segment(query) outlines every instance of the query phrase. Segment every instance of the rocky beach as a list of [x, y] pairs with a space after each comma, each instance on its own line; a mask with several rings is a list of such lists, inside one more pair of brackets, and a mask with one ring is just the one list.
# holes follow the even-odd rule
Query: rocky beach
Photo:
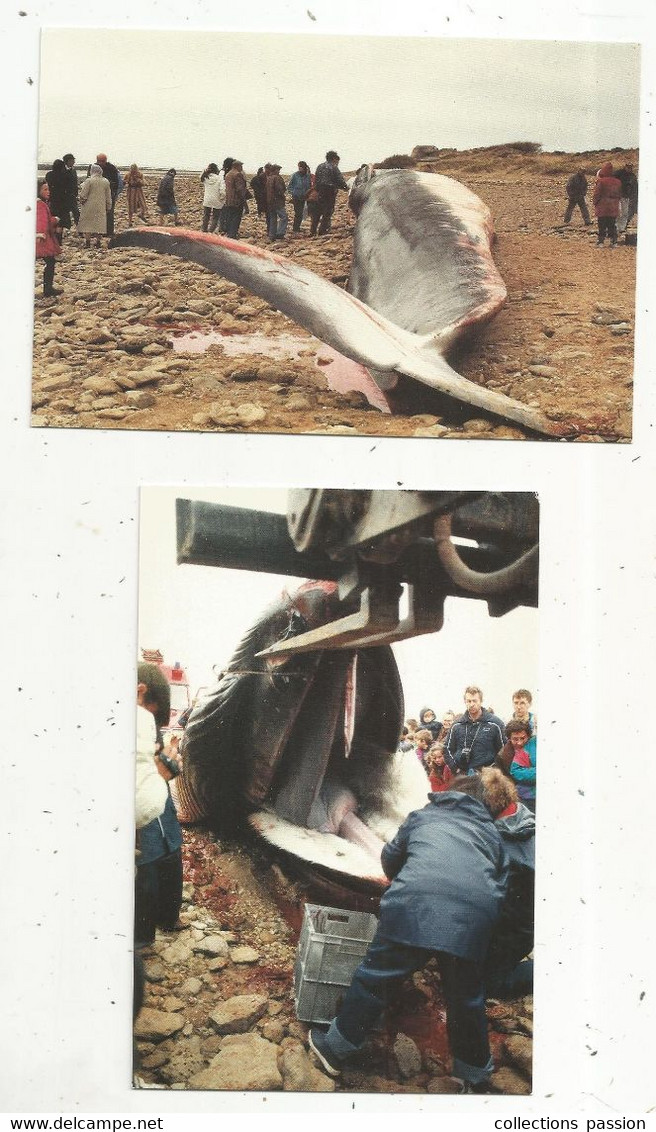
[[[431, 964], [405, 984], [397, 1003], [359, 1055], [351, 1061], [337, 1081], [326, 1075], [307, 1045], [308, 1026], [295, 1017], [293, 972], [303, 904], [313, 894], [283, 873], [279, 865], [257, 849], [218, 839], [197, 827], [185, 827], [183, 851], [185, 883], [180, 932], [159, 934], [144, 960], [146, 977], [144, 1005], [135, 1024], [135, 1086], [150, 1089], [453, 1094], [459, 1092], [460, 1082], [451, 1076], [444, 1015], [437, 972]], [[527, 997], [508, 1002], [487, 1000], [490, 1040], [497, 1068], [491, 1080], [494, 1093], [524, 1095], [531, 1092], [533, 998]]]
[[[520, 426], [503, 423], [473, 408], [446, 408], [423, 386], [405, 390], [393, 415], [368, 401], [363, 392], [329, 387], [340, 366], [325, 347], [264, 301], [198, 266], [141, 249], [112, 248], [88, 249], [73, 230], [66, 235], [54, 282], [62, 293], [49, 300], [40, 296], [40, 266], [36, 273], [32, 425], [55, 427], [466, 439], [532, 439]], [[578, 214], [564, 227], [565, 180], [583, 164], [591, 185], [602, 161], [637, 163], [637, 151], [554, 154], [527, 151], [524, 143], [469, 151], [441, 150], [413, 167], [458, 178], [490, 206], [496, 229], [495, 260], [509, 292], [505, 308], [453, 362], [462, 376], [539, 409], [563, 426], [569, 439], [601, 442], [626, 441], [631, 435], [636, 247], [622, 243], [596, 248], [596, 225], [585, 228]], [[348, 281], [354, 219], [341, 192], [331, 234], [311, 240], [307, 220], [300, 234], [288, 233], [274, 250], [342, 286]], [[200, 229], [202, 192], [197, 173], [175, 178], [181, 224]], [[240, 231], [240, 240], [267, 247], [266, 231], [251, 202]], [[150, 223], [157, 223], [155, 203], [158, 175], [145, 176]], [[116, 232], [128, 227], [124, 193], [116, 206]]]

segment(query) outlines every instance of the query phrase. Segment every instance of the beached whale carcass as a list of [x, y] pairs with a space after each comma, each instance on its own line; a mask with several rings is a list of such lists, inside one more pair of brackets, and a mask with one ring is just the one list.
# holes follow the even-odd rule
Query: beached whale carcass
[[402, 376], [413, 379], [458, 402], [468, 404], [542, 434], [561, 435], [562, 427], [537, 410], [461, 377], [446, 361], [454, 346], [495, 315], [506, 300], [506, 289], [490, 254], [493, 231], [490, 211], [474, 193], [452, 178], [409, 170], [376, 170], [364, 165], [357, 174], [350, 195], [351, 206], [358, 216], [354, 232], [353, 259], [346, 291], [294, 261], [264, 249], [220, 236], [179, 228], [133, 228], [114, 238], [113, 246], [137, 246], [196, 262], [255, 293], [343, 355], [365, 366], [383, 391], [393, 390]]

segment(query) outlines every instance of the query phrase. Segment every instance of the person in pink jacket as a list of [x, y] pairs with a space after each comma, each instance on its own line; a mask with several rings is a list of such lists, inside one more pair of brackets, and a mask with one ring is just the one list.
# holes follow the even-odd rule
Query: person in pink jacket
[[43, 284], [43, 297], [52, 297], [59, 293], [53, 286], [55, 267], [55, 257], [61, 254], [62, 248], [56, 234], [57, 230], [58, 218], [52, 215], [49, 204], [50, 194], [49, 186], [45, 180], [39, 182], [36, 212], [36, 259], [44, 259]]
[[620, 180], [614, 176], [612, 163], [606, 162], [600, 168], [593, 194], [593, 203], [598, 223], [598, 235], [597, 246], [602, 246], [607, 234], [612, 247], [617, 244], [617, 228], [616, 221], [619, 213], [622, 188]]

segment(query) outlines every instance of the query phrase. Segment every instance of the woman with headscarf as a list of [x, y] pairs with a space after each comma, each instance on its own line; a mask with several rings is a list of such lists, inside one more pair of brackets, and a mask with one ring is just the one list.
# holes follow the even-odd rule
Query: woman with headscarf
[[60, 293], [53, 288], [55, 265], [55, 257], [61, 254], [61, 244], [57, 236], [58, 217], [52, 214], [50, 206], [50, 188], [46, 180], [38, 181], [37, 191], [38, 195], [36, 213], [36, 259], [44, 259], [43, 284], [43, 295], [47, 298]]
[[147, 209], [144, 192], [145, 180], [143, 174], [134, 162], [125, 177], [124, 181], [128, 213], [128, 224], [132, 225], [134, 215], [138, 216], [144, 223], [148, 223]]
[[68, 174], [64, 161], [56, 158], [51, 169], [46, 174], [45, 179], [50, 189], [50, 207], [53, 214], [58, 218], [59, 226], [57, 237], [61, 243], [64, 228], [71, 229], [71, 217]]
[[80, 210], [79, 231], [84, 234], [86, 249], [91, 246], [91, 236], [95, 237], [95, 245], [98, 249], [101, 245], [101, 236], [107, 234], [108, 226], [108, 215], [112, 209], [112, 200], [110, 183], [103, 175], [100, 165], [92, 164], [90, 168], [90, 175], [82, 184], [79, 197]]

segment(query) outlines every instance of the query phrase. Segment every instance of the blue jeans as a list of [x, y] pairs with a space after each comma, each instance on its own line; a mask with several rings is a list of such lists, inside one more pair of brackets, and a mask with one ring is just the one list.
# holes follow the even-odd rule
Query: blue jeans
[[268, 230], [269, 239], [274, 239], [283, 237], [286, 231], [288, 220], [287, 214], [285, 208], [281, 206], [279, 208], [270, 210], [268, 215], [269, 219], [269, 232]]
[[448, 953], [398, 943], [383, 937], [379, 928], [354, 976], [337, 1017], [333, 1020], [327, 1034], [328, 1047], [337, 1060], [342, 1060], [360, 1048], [385, 1009], [389, 994], [402, 980], [423, 967], [432, 957], [436, 958], [440, 972], [446, 1007], [447, 1029], [453, 1060], [453, 1075], [474, 1084], [485, 1082], [494, 1068], [489, 1046], [482, 964], [457, 957]]

